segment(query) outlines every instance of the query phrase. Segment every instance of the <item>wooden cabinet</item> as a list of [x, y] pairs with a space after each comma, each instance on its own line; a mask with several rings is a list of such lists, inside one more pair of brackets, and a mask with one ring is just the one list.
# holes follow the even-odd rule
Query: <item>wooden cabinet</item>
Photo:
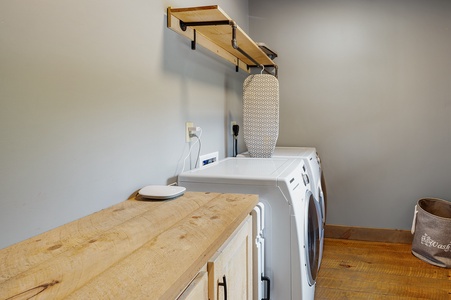
[[252, 222], [250, 214], [208, 262], [206, 266], [200, 271], [177, 300], [221, 300], [229, 299], [252, 300]]
[[[42, 299], [176, 299], [180, 294], [181, 299], [195, 300], [208, 299], [209, 274], [207, 272], [207, 263], [219, 257], [218, 250], [227, 254], [226, 247], [242, 249], [234, 243], [250, 243], [249, 238], [242, 235], [243, 221], [249, 219], [249, 214], [258, 202], [258, 195], [206, 193], [186, 192], [182, 197], [165, 201], [140, 201], [136, 199], [129, 200], [0, 250], [0, 299], [32, 298], [38, 295]], [[230, 270], [241, 263], [226, 263], [224, 268], [228, 273], [221, 272], [233, 281]], [[241, 296], [228, 299], [246, 299]], [[237, 254], [243, 250], [232, 250]]]
[[251, 216], [248, 216], [234, 234], [207, 264], [209, 281], [209, 300], [236, 299], [252, 299], [252, 227]]
[[203, 270], [201, 270], [193, 280], [182, 294], [176, 299], [181, 300], [208, 300], [208, 274], [205, 267]]

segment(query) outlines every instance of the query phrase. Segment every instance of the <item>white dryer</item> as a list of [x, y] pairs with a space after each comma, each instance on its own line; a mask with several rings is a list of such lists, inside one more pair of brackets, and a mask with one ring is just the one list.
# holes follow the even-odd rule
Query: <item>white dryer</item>
[[[326, 214], [327, 196], [325, 188], [324, 176], [323, 173], [320, 158], [315, 147], [276, 147], [272, 155], [273, 158], [279, 157], [294, 158], [302, 158], [306, 159], [307, 164], [308, 168], [308, 173], [311, 179], [311, 183], [312, 191], [316, 200], [319, 201], [321, 209], [323, 224], [324, 225], [326, 221]], [[243, 153], [238, 155], [238, 157], [249, 157], [248, 152]]]
[[[311, 180], [311, 187], [314, 198], [317, 200], [321, 208], [321, 220], [322, 220], [320, 229], [321, 233], [320, 240], [320, 246], [319, 267], [321, 263], [323, 253], [324, 241], [324, 229], [326, 222], [326, 214], [327, 196], [325, 188], [324, 176], [322, 170], [320, 158], [315, 147], [276, 147], [272, 155], [273, 158], [279, 157], [292, 158], [303, 158], [306, 162], [307, 172]], [[248, 153], [246, 152], [237, 156], [239, 157], [249, 157]]]
[[307, 300], [314, 299], [315, 287], [320, 251], [320, 231], [321, 221], [320, 208], [311, 191], [304, 159], [288, 158], [228, 158], [200, 169], [192, 170], [179, 175], [179, 185], [185, 187], [191, 191], [205, 191], [229, 193], [235, 193], [258, 194], [265, 208], [265, 225], [264, 230], [265, 248], [264, 269], [261, 274], [254, 274], [254, 279], [259, 279], [253, 284], [262, 285], [267, 285], [259, 281], [263, 277], [269, 278], [270, 282], [263, 295], [254, 295], [254, 299], [269, 298], [279, 300], [298, 299]]

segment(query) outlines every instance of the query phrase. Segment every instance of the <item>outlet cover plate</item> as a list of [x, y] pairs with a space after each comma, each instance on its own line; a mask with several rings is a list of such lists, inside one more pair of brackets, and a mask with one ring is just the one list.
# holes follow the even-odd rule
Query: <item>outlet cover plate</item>
[[194, 123], [192, 122], [186, 122], [185, 125], [185, 142], [190, 142], [191, 140], [190, 136], [189, 135], [189, 129], [190, 127], [194, 127]]
[[200, 162], [199, 168], [202, 168], [212, 163], [214, 163], [218, 161], [218, 156], [219, 158], [218, 152], [213, 152], [203, 155], [202, 154], [199, 158], [199, 162]]

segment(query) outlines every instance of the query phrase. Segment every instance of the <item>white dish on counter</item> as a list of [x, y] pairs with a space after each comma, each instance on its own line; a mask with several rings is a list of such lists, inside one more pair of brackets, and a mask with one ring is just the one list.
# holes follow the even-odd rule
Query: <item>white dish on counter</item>
[[163, 200], [170, 199], [183, 195], [186, 190], [186, 187], [176, 186], [154, 185], [150, 185], [144, 187], [139, 190], [138, 194], [144, 198], [148, 199], [159, 200]]

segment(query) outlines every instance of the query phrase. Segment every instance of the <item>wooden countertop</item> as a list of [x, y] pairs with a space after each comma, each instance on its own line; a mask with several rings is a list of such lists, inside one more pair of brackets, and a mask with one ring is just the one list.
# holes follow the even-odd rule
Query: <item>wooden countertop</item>
[[28, 299], [34, 296], [38, 299], [138, 299], [143, 298], [160, 299], [173, 299], [178, 295], [252, 210], [258, 201], [258, 196], [252, 195], [186, 192], [184, 196], [175, 199], [163, 201], [142, 201], [131, 199], [83, 218], [6, 248], [0, 250], [0, 299]]

